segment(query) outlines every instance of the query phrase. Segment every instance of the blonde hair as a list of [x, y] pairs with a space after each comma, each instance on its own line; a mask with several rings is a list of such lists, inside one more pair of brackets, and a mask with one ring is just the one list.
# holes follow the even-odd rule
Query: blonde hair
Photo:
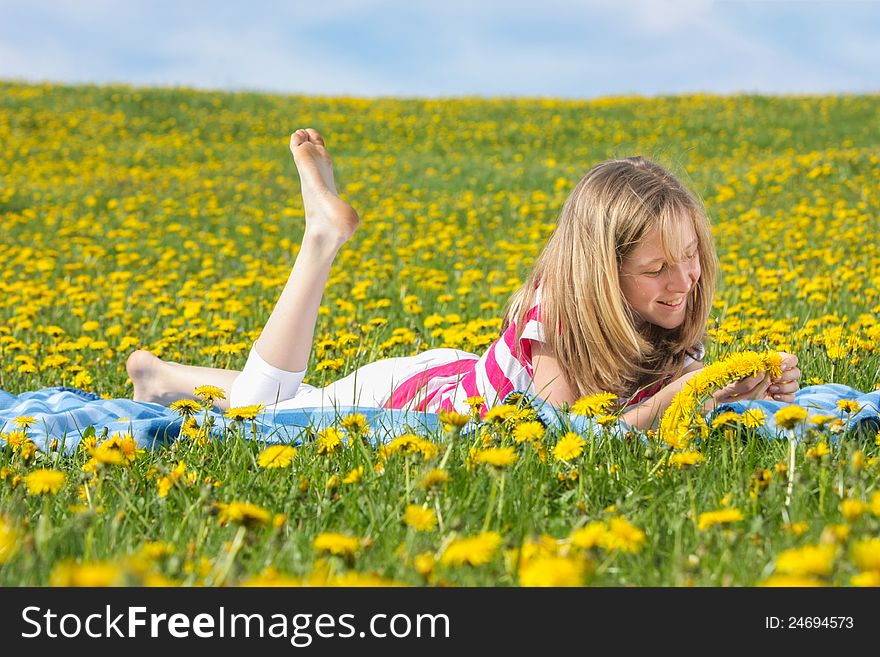
[[[624, 400], [646, 386], [668, 376], [681, 375], [687, 350], [705, 340], [705, 328], [714, 295], [718, 264], [706, 212], [698, 199], [663, 166], [642, 157], [609, 160], [594, 167], [581, 179], [564, 204], [555, 229], [527, 281], [512, 296], [505, 311], [504, 329], [514, 320], [517, 327], [517, 345], [539, 286], [541, 312], [547, 348], [554, 354], [574, 394], [579, 397], [608, 390]], [[684, 322], [676, 329], [665, 329], [646, 322], [638, 329], [633, 314], [620, 288], [620, 264], [654, 226], [659, 227], [664, 255], [672, 263], [683, 245], [671, 243], [677, 238], [673, 229], [682, 218], [690, 218], [697, 237], [701, 274], [687, 302]]]

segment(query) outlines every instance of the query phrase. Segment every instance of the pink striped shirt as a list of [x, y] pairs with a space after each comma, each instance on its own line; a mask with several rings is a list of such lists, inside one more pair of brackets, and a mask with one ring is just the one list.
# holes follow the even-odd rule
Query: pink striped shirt
[[525, 317], [526, 323], [518, 345], [516, 343], [517, 324], [512, 321], [500, 337], [493, 342], [481, 357], [465, 358], [424, 370], [408, 378], [395, 388], [385, 407], [396, 409], [408, 408], [430, 412], [446, 411], [469, 412], [467, 401], [468, 397], [481, 396], [484, 400], [486, 409], [498, 404], [513, 390], [529, 391], [533, 394], [532, 341], [544, 342], [544, 335], [539, 306], [540, 292], [539, 289], [532, 306]]

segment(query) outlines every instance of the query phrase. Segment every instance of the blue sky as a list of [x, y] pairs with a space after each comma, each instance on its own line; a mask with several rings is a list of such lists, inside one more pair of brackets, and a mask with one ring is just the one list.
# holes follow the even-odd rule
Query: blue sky
[[261, 90], [288, 93], [370, 96], [545, 96], [579, 98], [626, 94], [654, 95], [693, 92], [823, 93], [879, 91], [880, 79], [880, 0], [582, 0], [541, 0], [533, 3], [516, 0], [313, 0], [226, 2], [219, 0], [0, 0], [0, 78]]

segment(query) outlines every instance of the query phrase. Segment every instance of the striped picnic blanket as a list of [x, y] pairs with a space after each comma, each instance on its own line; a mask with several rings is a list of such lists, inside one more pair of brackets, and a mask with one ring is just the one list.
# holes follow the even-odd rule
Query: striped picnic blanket
[[[106, 429], [109, 435], [127, 432], [135, 438], [139, 448], [150, 449], [177, 439], [183, 420], [168, 407], [154, 403], [133, 401], [129, 399], [105, 399], [96, 394], [69, 387], [50, 387], [16, 395], [0, 390], [0, 433], [14, 430], [14, 420], [21, 416], [33, 417], [37, 422], [26, 431], [40, 450], [56, 437], [66, 453], [74, 450], [88, 427], [93, 427], [99, 436]], [[375, 440], [385, 442], [398, 435], [409, 432], [430, 432], [437, 428], [439, 421], [438, 415], [423, 412], [344, 406], [332, 409], [312, 408], [276, 411], [271, 408], [260, 413], [254, 421], [257, 437], [267, 443], [301, 443], [307, 429], [319, 431], [349, 414], [364, 414]], [[214, 419], [215, 435], [222, 436], [226, 427], [231, 426], [233, 421], [224, 417], [223, 412], [216, 408], [207, 413]], [[244, 421], [245, 436], [253, 437], [251, 421]], [[201, 425], [206, 415], [203, 411], [196, 416]]]
[[[141, 448], [150, 449], [177, 439], [183, 421], [168, 407], [153, 403], [133, 401], [129, 399], [105, 399], [93, 393], [66, 387], [50, 387], [16, 395], [0, 390], [0, 433], [14, 430], [14, 420], [21, 416], [33, 417], [37, 423], [28, 429], [28, 435], [41, 450], [55, 437], [66, 452], [74, 450], [87, 428], [92, 426], [99, 436], [106, 429], [108, 435], [129, 432]], [[373, 439], [380, 444], [406, 432], [431, 433], [440, 426], [439, 415], [419, 411], [383, 409], [371, 407], [344, 406], [333, 409], [309, 408], [277, 411], [270, 408], [258, 415], [255, 424], [257, 438], [267, 443], [301, 443], [307, 430], [318, 431], [353, 413], [363, 414], [370, 426]], [[796, 395], [796, 403], [814, 414], [832, 415], [843, 420], [846, 429], [865, 427], [870, 431], [880, 430], [880, 390], [866, 393], [838, 383], [803, 388]], [[541, 421], [550, 428], [575, 430], [585, 436], [596, 435], [598, 428], [587, 418], [564, 413], [536, 397], [526, 400], [536, 410]], [[771, 401], [744, 401], [725, 404], [716, 409], [710, 417], [726, 411], [743, 412], [750, 408], [760, 408], [766, 416], [765, 424], [760, 430], [766, 438], [782, 435], [776, 428], [773, 415], [785, 404]], [[213, 418], [218, 436], [232, 423], [217, 408], [207, 413]], [[856, 400], [861, 410], [855, 413], [846, 413], [838, 408], [838, 400]], [[629, 428], [622, 420], [609, 427], [613, 435], [623, 436]], [[246, 421], [246, 436], [252, 437], [251, 423]], [[466, 435], [475, 429], [474, 425], [464, 427]], [[796, 428], [796, 437], [803, 432]]]

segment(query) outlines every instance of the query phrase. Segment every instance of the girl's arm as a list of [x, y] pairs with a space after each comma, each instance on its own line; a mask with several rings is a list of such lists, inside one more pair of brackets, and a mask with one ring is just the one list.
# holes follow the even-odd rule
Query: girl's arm
[[[533, 341], [532, 346], [533, 377], [536, 394], [554, 406], [559, 407], [564, 402], [572, 405], [576, 399], [556, 359], [542, 342]], [[651, 428], [657, 425], [659, 418], [669, 405], [673, 397], [696, 372], [703, 366], [699, 363], [688, 367], [693, 369], [662, 389], [649, 399], [623, 414], [622, 418], [631, 426], [642, 430]]]
[[547, 347], [545, 343], [532, 340], [533, 381], [536, 394], [554, 406], [559, 407], [564, 403], [572, 404], [576, 401], [575, 396], [557, 360], [553, 354]]
[[[735, 399], [764, 399], [771, 384], [782, 385], [787, 402], [792, 403], [801, 373], [797, 366], [797, 357], [783, 353], [783, 376], [771, 382], [765, 373], [743, 379], [716, 392], [706, 405], [704, 412], [712, 411], [716, 405]], [[563, 402], [573, 404], [576, 399], [556, 359], [542, 342], [532, 341], [533, 378], [536, 394], [558, 408]], [[645, 430], [657, 427], [660, 418], [670, 404], [673, 398], [695, 374], [702, 369], [703, 364], [695, 361], [686, 368], [683, 375], [663, 388], [650, 398], [622, 415], [622, 419], [634, 428]]]

